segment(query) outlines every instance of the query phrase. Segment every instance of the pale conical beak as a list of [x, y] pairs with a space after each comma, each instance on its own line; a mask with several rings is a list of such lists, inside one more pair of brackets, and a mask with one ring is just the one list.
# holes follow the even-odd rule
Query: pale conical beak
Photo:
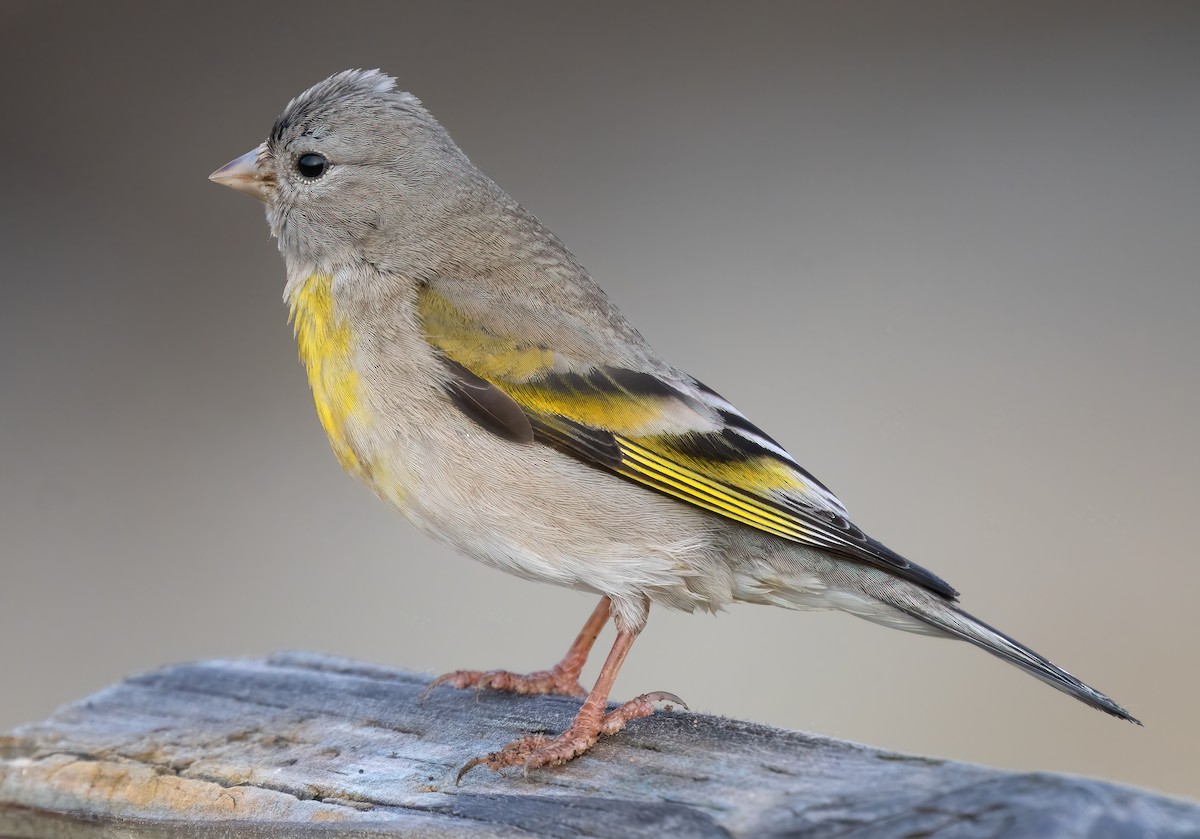
[[257, 162], [266, 149], [264, 143], [213, 172], [209, 177], [211, 181], [245, 193], [266, 202], [275, 185], [274, 176], [260, 172]]

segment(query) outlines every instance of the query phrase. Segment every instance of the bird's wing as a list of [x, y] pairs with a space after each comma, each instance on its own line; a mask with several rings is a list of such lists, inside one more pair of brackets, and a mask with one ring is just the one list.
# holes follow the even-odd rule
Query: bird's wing
[[[589, 464], [725, 518], [790, 541], [823, 549], [885, 569], [951, 599], [957, 593], [940, 578], [883, 546], [852, 523], [840, 501], [775, 442], [714, 391], [665, 365], [653, 372], [591, 360], [612, 355], [612, 341], [600, 341], [595, 354], [578, 352], [587, 335], [573, 330], [573, 354], [554, 350], [545, 336], [564, 324], [544, 324], [519, 335], [512, 317], [473, 316], [469, 306], [444, 294], [449, 289], [428, 284], [420, 293], [419, 310], [426, 339], [443, 354], [449, 375], [447, 390], [457, 406], [489, 430], [515, 441], [550, 445]], [[553, 317], [541, 309], [538, 318]]]

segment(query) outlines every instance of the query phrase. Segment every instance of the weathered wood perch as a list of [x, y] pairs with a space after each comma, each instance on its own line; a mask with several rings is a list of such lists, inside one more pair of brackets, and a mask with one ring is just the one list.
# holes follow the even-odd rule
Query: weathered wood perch
[[454, 773], [472, 755], [498, 747], [521, 733], [565, 727], [577, 708], [577, 700], [440, 690], [421, 702], [425, 676], [307, 654], [284, 654], [262, 661], [220, 661], [171, 667], [122, 682], [0, 739], [0, 837], [359, 837], [587, 837], [734, 836], [889, 837], [1200, 836], [1200, 805], [1103, 782], [1053, 774], [1017, 774], [961, 763], [911, 756], [735, 720], [695, 714], [662, 714], [636, 723], [568, 766], [531, 773], [474, 771], [455, 788]]

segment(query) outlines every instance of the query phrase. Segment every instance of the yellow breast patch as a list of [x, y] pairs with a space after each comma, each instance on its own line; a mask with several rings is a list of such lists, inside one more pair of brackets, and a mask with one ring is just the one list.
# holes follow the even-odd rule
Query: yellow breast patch
[[362, 475], [363, 467], [348, 438], [349, 421], [362, 415], [358, 374], [353, 365], [353, 336], [345, 321], [337, 317], [332, 290], [333, 277], [314, 273], [291, 295], [289, 319], [293, 325], [301, 360], [305, 366], [318, 417], [327, 435], [336, 457], [345, 469], [355, 475]]

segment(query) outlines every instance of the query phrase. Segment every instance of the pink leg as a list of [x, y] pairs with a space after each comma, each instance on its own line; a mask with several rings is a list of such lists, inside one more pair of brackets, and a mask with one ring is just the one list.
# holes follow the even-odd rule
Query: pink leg
[[460, 780], [469, 770], [481, 764], [495, 771], [507, 766], [522, 766], [526, 769], [563, 764], [584, 753], [594, 745], [601, 735], [616, 734], [631, 720], [648, 716], [653, 713], [655, 702], [665, 702], [687, 707], [676, 695], [664, 692], [644, 694], [606, 713], [608, 698], [615, 679], [638, 633], [630, 630], [619, 630], [614, 644], [594, 686], [568, 729], [552, 740], [540, 735], [532, 735], [512, 742], [499, 751], [472, 759], [460, 771], [456, 780]]
[[593, 612], [562, 660], [549, 669], [528, 674], [516, 674], [505, 670], [482, 671], [461, 670], [445, 674], [432, 681], [426, 691], [426, 695], [436, 687], [446, 684], [459, 688], [489, 689], [526, 695], [537, 694], [551, 694], [584, 697], [587, 692], [579, 682], [579, 677], [595, 641], [610, 617], [612, 604], [608, 597], [602, 597]]

